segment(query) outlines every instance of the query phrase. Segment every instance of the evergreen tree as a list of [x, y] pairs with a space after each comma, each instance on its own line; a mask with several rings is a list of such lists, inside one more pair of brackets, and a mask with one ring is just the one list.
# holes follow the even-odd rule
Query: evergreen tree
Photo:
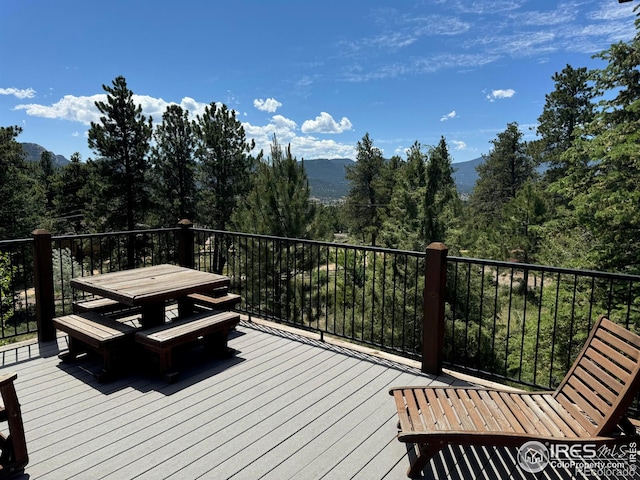
[[[303, 162], [299, 162], [292, 156], [290, 146], [283, 150], [274, 135], [270, 161], [260, 161], [254, 176], [254, 184], [244, 203], [233, 215], [233, 223], [239, 231], [287, 238], [304, 239], [316, 238], [318, 233], [313, 231], [315, 212], [315, 207], [309, 200], [310, 189]], [[248, 259], [247, 272], [248, 292], [246, 301], [254, 305], [264, 305], [264, 312], [277, 318], [285, 318], [291, 321], [301, 321], [302, 303], [312, 290], [310, 284], [304, 282], [304, 272], [313, 266], [314, 253], [289, 247], [287, 241], [251, 239], [240, 243], [240, 248], [245, 250], [238, 258]]]
[[45, 215], [50, 217], [53, 209], [54, 186], [56, 179], [56, 170], [53, 163], [53, 156], [51, 152], [47, 151], [42, 151], [39, 164], [40, 170], [40, 182], [44, 192], [45, 200]]
[[535, 172], [532, 159], [527, 155], [525, 145], [522, 141], [522, 135], [516, 122], [509, 124], [504, 132], [499, 133], [496, 139], [491, 141], [493, 148], [489, 154], [484, 157], [484, 162], [476, 167], [479, 175], [470, 199], [470, 205], [473, 213], [479, 221], [487, 225], [494, 224], [500, 221], [503, 207], [516, 196], [519, 189], [529, 180], [535, 177]]
[[23, 130], [17, 126], [0, 127], [0, 197], [2, 201], [0, 208], [0, 239], [27, 238], [32, 230], [38, 226], [41, 219], [45, 203], [42, 189], [38, 189], [34, 178], [28, 175], [28, 167], [24, 159], [24, 153], [22, 147], [15, 139]]
[[173, 104], [168, 106], [163, 116], [162, 124], [158, 126], [154, 134], [155, 145], [151, 149], [151, 168], [149, 174], [149, 183], [152, 187], [152, 209], [154, 213], [156, 225], [165, 227], [175, 226], [179, 220], [184, 219], [195, 220], [196, 189], [195, 174], [196, 164], [194, 156], [195, 146], [195, 138], [188, 111], [184, 111], [180, 106]]
[[362, 242], [375, 246], [376, 242], [384, 217], [386, 206], [386, 197], [381, 190], [381, 181], [385, 162], [381, 152], [374, 144], [368, 133], [357, 143], [356, 163], [352, 166], [346, 166], [345, 178], [351, 183], [350, 190], [345, 201], [345, 208], [353, 233], [362, 236]]
[[503, 213], [503, 219], [500, 229], [505, 249], [509, 256], [525, 263], [532, 263], [541, 243], [543, 234], [543, 226], [546, 219], [547, 207], [544, 197], [544, 193], [533, 183], [529, 181], [520, 188], [513, 199], [504, 206]]
[[242, 207], [234, 214], [234, 225], [242, 231], [251, 233], [271, 235], [282, 237], [306, 239], [315, 238], [312, 229], [315, 212], [315, 207], [309, 200], [310, 190], [308, 179], [304, 166], [304, 162], [297, 162], [296, 158], [292, 156], [290, 146], [284, 151], [274, 135], [272, 146], [270, 162], [261, 161], [254, 176], [254, 184]]
[[458, 196], [453, 174], [452, 163], [445, 137], [441, 137], [437, 146], [430, 149], [426, 170], [426, 190], [424, 200], [424, 226], [423, 237], [427, 245], [435, 241], [444, 242], [446, 237], [447, 224], [451, 221], [451, 217], [455, 215]]
[[426, 187], [426, 164], [427, 156], [423, 151], [419, 142], [415, 142], [407, 152], [407, 159], [400, 167], [395, 169], [398, 177], [389, 203], [388, 214], [385, 218], [379, 237], [380, 243], [383, 247], [407, 250], [420, 251], [425, 249], [423, 205]]
[[608, 63], [604, 68], [592, 72], [596, 90], [604, 95], [594, 119], [586, 128], [582, 140], [576, 141], [565, 155], [571, 161], [567, 177], [558, 181], [555, 188], [571, 199], [570, 206], [578, 224], [584, 225], [590, 233], [592, 244], [591, 262], [594, 268], [635, 273], [640, 272], [640, 264], [637, 253], [640, 249], [640, 17], [636, 22], [636, 35], [631, 43], [618, 42], [596, 56]]
[[70, 157], [70, 163], [64, 166], [56, 180], [54, 187], [55, 193], [53, 203], [56, 222], [56, 231], [67, 234], [76, 234], [81, 233], [85, 230], [84, 225], [84, 213], [86, 204], [89, 200], [89, 194], [87, 186], [89, 172], [86, 164], [81, 161], [81, 155], [77, 152]]
[[559, 73], [555, 73], [552, 77], [555, 83], [555, 90], [545, 96], [545, 105], [542, 113], [538, 118], [537, 134], [542, 138], [533, 142], [535, 146], [536, 156], [539, 163], [548, 163], [548, 168], [545, 173], [545, 181], [551, 182], [561, 177], [566, 173], [567, 165], [562, 155], [572, 144], [576, 133], [593, 119], [595, 108], [593, 101], [596, 93], [590, 83], [590, 74], [585, 67], [576, 69], [568, 65]]
[[230, 224], [231, 215], [251, 188], [251, 174], [254, 168], [255, 160], [250, 154], [255, 146], [254, 140], [247, 141], [243, 126], [236, 118], [234, 111], [230, 111], [225, 105], [219, 106], [212, 102], [205, 110], [203, 116], [198, 116], [194, 128], [198, 141], [196, 157], [199, 161], [199, 179], [201, 195], [198, 205], [198, 216], [201, 223], [215, 229], [226, 229]]
[[148, 190], [145, 182], [148, 165], [147, 155], [152, 131], [152, 118], [147, 119], [142, 113], [142, 107], [134, 103], [132, 91], [128, 89], [125, 78], [119, 75], [113, 82], [112, 86], [102, 85], [107, 94], [107, 102], [98, 101], [94, 103], [102, 115], [98, 123], [92, 122], [88, 134], [88, 145], [102, 157], [93, 162], [93, 189], [92, 210], [95, 227], [100, 230], [134, 229], [145, 220], [146, 209], [148, 205]]

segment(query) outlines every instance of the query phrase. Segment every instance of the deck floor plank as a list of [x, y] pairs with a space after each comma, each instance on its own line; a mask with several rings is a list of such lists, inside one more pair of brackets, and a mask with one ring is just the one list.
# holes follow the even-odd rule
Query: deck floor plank
[[[448, 374], [436, 378], [421, 373], [417, 368], [303, 335], [244, 321], [230, 337], [229, 346], [237, 351], [230, 359], [209, 359], [199, 347], [179, 354], [180, 376], [172, 385], [144, 369], [101, 385], [90, 373], [101, 366], [100, 358], [89, 358], [63, 365], [56, 355], [66, 348], [66, 336], [41, 346], [36, 343], [1, 347], [0, 369], [17, 372], [16, 389], [21, 405], [30, 460], [22, 480], [95, 479], [259, 479], [266, 480], [299, 479], [403, 479], [408, 465], [407, 446], [397, 441], [395, 408], [387, 390], [393, 386], [462, 383]], [[448, 447], [431, 461], [426, 478], [499, 478], [509, 475], [527, 479], [514, 465], [514, 452], [502, 449]], [[546, 478], [572, 478], [565, 472], [551, 472]]]

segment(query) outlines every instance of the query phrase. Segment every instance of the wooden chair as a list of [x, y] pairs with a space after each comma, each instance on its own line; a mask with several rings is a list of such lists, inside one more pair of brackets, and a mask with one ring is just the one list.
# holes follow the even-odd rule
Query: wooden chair
[[394, 397], [398, 415], [398, 441], [412, 444], [416, 455], [410, 454], [411, 464], [406, 475], [412, 478], [418, 477], [431, 458], [448, 444], [468, 446], [504, 446], [518, 447], [531, 440], [559, 444], [616, 444], [637, 440], [638, 432], [625, 415], [640, 385], [640, 336], [627, 330], [601, 316], [593, 327], [585, 345], [567, 374], [556, 390], [549, 392], [533, 392], [467, 387], [399, 387], [390, 389], [389, 393]]
[[3, 403], [0, 407], [0, 422], [7, 422], [9, 431], [8, 435], [0, 434], [0, 479], [7, 478], [22, 473], [28, 462], [28, 457], [23, 423], [20, 405], [16, 393], [14, 382], [17, 377], [16, 373], [5, 373], [0, 375], [0, 394]]

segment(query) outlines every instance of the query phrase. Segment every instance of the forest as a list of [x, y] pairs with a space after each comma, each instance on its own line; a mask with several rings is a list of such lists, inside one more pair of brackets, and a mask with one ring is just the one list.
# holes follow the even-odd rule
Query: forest
[[[385, 158], [367, 133], [357, 144], [356, 162], [345, 171], [351, 189], [341, 205], [323, 205], [311, 201], [303, 162], [298, 162], [292, 151], [274, 137], [270, 152], [256, 152], [234, 111], [213, 101], [202, 114], [194, 117], [177, 105], [169, 105], [158, 124], [144, 115], [122, 75], [103, 87], [108, 101], [95, 103], [102, 117], [89, 127], [88, 142], [96, 158], [83, 161], [77, 153], [64, 168], [54, 168], [49, 152], [43, 153], [39, 162], [26, 162], [18, 140], [21, 126], [0, 127], [0, 239], [26, 238], [36, 226], [58, 234], [98, 232], [174, 226], [182, 218], [192, 219], [196, 225], [216, 229], [307, 239], [332, 240], [337, 233], [346, 234], [349, 243], [418, 251], [435, 241], [444, 242], [455, 255], [639, 274], [640, 178], [640, 38], [637, 33], [633, 41], [616, 43], [594, 56], [603, 68], [574, 67], [569, 65], [554, 74], [555, 89], [547, 94], [538, 121], [535, 141], [525, 142], [519, 124], [511, 123], [491, 141], [492, 147], [478, 168], [479, 177], [470, 197], [461, 198], [452, 179], [453, 165], [446, 138], [431, 147], [415, 142], [404, 158]], [[540, 164], [546, 165], [543, 175], [536, 172]]]

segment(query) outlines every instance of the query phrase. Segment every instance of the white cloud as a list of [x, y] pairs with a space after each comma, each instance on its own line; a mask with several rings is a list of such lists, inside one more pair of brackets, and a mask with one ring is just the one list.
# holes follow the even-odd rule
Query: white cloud
[[[263, 150], [268, 156], [274, 133], [282, 145], [290, 144], [293, 155], [299, 159], [326, 158], [355, 158], [355, 146], [336, 142], [332, 140], [323, 140], [307, 135], [299, 135], [298, 126], [295, 121], [280, 115], [273, 115], [266, 125], [253, 125], [247, 121], [243, 123], [247, 139], [254, 139], [256, 143], [256, 152]], [[33, 104], [16, 105], [15, 110], [24, 110], [28, 115], [37, 117], [72, 121], [88, 125], [92, 122], [98, 122], [101, 115], [94, 103], [98, 101], [106, 102], [107, 94], [97, 94], [90, 96], [78, 96], [68, 95], [49, 105]], [[142, 106], [143, 114], [152, 117], [156, 125], [162, 121], [162, 115], [166, 110], [167, 106], [176, 102], [167, 102], [163, 99], [142, 95], [133, 95], [134, 102]], [[309, 129], [305, 133], [329, 128], [333, 133], [351, 129], [351, 123], [346, 117], [336, 123], [329, 114], [323, 113], [306, 126], [315, 126], [318, 130]], [[188, 110], [191, 116], [202, 115], [207, 104], [198, 102], [191, 97], [184, 97], [179, 104], [184, 110]], [[86, 136], [86, 132], [76, 132], [71, 133], [72, 137]]]
[[35, 90], [31, 88], [26, 89], [6, 88], [0, 88], [0, 95], [12, 95], [20, 99], [29, 98], [33, 98], [35, 95]]
[[451, 143], [454, 145], [454, 149], [457, 150], [466, 150], [467, 148], [467, 144], [463, 141], [456, 140], [452, 140]]
[[25, 104], [17, 105], [13, 110], [25, 110], [27, 115], [44, 118], [57, 119], [61, 119], [79, 122], [88, 125], [92, 121], [98, 121], [100, 115], [98, 110], [95, 105], [95, 101], [106, 101], [106, 94], [99, 94], [91, 96], [86, 96], [78, 97], [70, 95], [65, 96], [57, 102], [51, 105], [29, 104]]
[[260, 99], [254, 99], [253, 103], [255, 108], [259, 110], [268, 112], [272, 113], [276, 112], [278, 108], [282, 106], [282, 103], [273, 98], [267, 98], [266, 100]]
[[456, 111], [454, 110], [449, 113], [441, 117], [440, 122], [447, 121], [447, 120], [452, 119], [457, 117]]
[[341, 133], [352, 129], [352, 125], [348, 118], [344, 117], [338, 122], [335, 121], [331, 115], [325, 112], [321, 112], [314, 120], [306, 120], [301, 127], [302, 133]]
[[[66, 95], [57, 102], [50, 105], [30, 104], [17, 105], [13, 110], [25, 110], [28, 115], [37, 117], [75, 121], [88, 125], [92, 122], [98, 122], [101, 114], [95, 105], [97, 101], [106, 102], [107, 94], [97, 94], [90, 96], [80, 96]], [[160, 122], [167, 106], [176, 102], [166, 102], [164, 99], [141, 95], [133, 95], [134, 103], [141, 105], [144, 115], [153, 117], [154, 121]], [[190, 115], [202, 114], [207, 104], [196, 102], [193, 98], [186, 97], [181, 100], [179, 105], [184, 109], [189, 111]]]
[[488, 94], [486, 98], [491, 102], [493, 102], [498, 99], [512, 98], [516, 94], [515, 90], [511, 89], [497, 89], [493, 90]]
[[268, 124], [263, 126], [253, 125], [248, 122], [243, 123], [247, 139], [254, 139], [256, 146], [256, 153], [262, 150], [268, 157], [274, 134], [281, 145], [291, 145], [292, 154], [299, 160], [304, 158], [308, 159], [319, 158], [355, 158], [355, 146], [336, 142], [332, 140], [322, 140], [309, 135], [298, 135], [296, 131], [297, 127], [296, 122], [280, 115], [274, 115]]

